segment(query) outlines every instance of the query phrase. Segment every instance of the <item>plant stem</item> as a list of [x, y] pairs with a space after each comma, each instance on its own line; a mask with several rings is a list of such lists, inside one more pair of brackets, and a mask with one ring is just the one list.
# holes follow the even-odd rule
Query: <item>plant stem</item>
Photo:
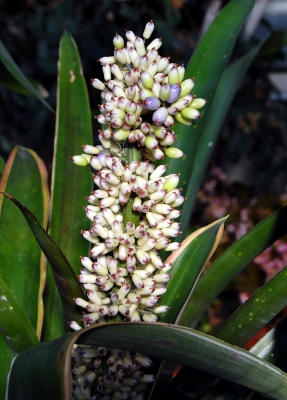
[[[124, 206], [123, 215], [123, 219], [124, 227], [128, 222], [132, 222], [135, 226], [138, 226], [140, 217], [138, 212], [134, 211], [133, 208], [134, 197], [131, 196], [128, 201], [126, 205]], [[129, 144], [126, 150], [128, 163], [130, 163], [133, 161], [138, 161], [138, 163], [141, 159], [141, 153], [137, 145], [133, 144]]]

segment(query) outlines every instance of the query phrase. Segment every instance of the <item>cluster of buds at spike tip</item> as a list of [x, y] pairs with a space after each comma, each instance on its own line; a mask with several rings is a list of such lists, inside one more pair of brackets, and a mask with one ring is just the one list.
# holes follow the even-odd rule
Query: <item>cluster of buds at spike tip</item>
[[142, 394], [146, 389], [148, 384], [155, 381], [155, 376], [142, 370], [151, 368], [153, 360], [139, 353], [133, 353], [116, 349], [108, 349], [104, 347], [95, 347], [84, 345], [74, 345], [71, 358], [72, 364], [72, 398], [79, 400], [87, 399], [96, 400], [106, 400], [121, 399], [126, 400], [130, 399], [139, 400], [144, 400], [146, 397]]
[[107, 124], [108, 128], [99, 132], [99, 139], [105, 149], [116, 148], [115, 142], [122, 144], [126, 140], [142, 147], [145, 157], [153, 161], [164, 157], [164, 153], [170, 158], [179, 158], [184, 155], [182, 151], [171, 146], [176, 140], [176, 136], [171, 128], [176, 121], [186, 125], [192, 125], [195, 120], [200, 117], [199, 109], [205, 105], [205, 99], [196, 98], [191, 94], [194, 84], [193, 78], [184, 80], [185, 68], [177, 64], [169, 62], [169, 57], [161, 57], [157, 52], [163, 42], [158, 37], [145, 47], [145, 42], [150, 36], [155, 26], [152, 21], [147, 24], [142, 38], [137, 36], [132, 31], [126, 31], [127, 42], [117, 34], [113, 40], [114, 48], [114, 55], [100, 58], [105, 82], [95, 79], [91, 80], [92, 86], [102, 91], [103, 104], [99, 105], [101, 114], [95, 117], [102, 124]]

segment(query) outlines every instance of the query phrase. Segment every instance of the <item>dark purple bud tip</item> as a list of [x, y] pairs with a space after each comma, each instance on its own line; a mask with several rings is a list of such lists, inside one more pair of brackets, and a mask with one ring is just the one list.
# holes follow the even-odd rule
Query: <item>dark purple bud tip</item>
[[154, 97], [147, 97], [144, 101], [143, 103], [144, 107], [148, 109], [149, 110], [156, 110], [160, 107], [160, 103], [161, 104], [159, 99]]
[[181, 88], [180, 84], [176, 83], [178, 84], [174, 84], [170, 85], [170, 96], [167, 102], [172, 103], [174, 103], [179, 97], [181, 92]]

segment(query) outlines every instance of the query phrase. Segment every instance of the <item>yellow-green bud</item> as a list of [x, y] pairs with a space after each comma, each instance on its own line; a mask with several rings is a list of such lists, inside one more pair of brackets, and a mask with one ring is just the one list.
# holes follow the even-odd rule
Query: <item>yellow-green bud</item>
[[184, 125], [189, 126], [193, 124], [193, 121], [189, 119], [185, 118], [181, 115], [181, 112], [180, 112], [175, 115], [174, 116], [175, 120], [180, 123]]
[[170, 191], [176, 188], [179, 182], [180, 174], [171, 174], [164, 183], [163, 188], [169, 191]]
[[183, 118], [190, 119], [196, 119], [200, 117], [200, 112], [197, 110], [193, 108], [188, 107], [182, 110], [181, 109], [181, 114]]
[[113, 40], [113, 44], [116, 49], [120, 49], [124, 47], [124, 41], [122, 37], [119, 35], [117, 33]]
[[192, 79], [187, 79], [181, 83], [181, 90], [180, 97], [183, 97], [190, 93], [194, 86], [194, 80]]
[[86, 157], [85, 157], [81, 155], [74, 155], [76, 156], [72, 156], [71, 159], [73, 163], [79, 166], [86, 166], [90, 163], [89, 162]]
[[189, 105], [189, 107], [195, 109], [199, 109], [203, 107], [206, 103], [206, 100], [202, 98], [197, 98], [193, 100]]
[[180, 81], [179, 72], [177, 68], [176, 67], [172, 67], [168, 72], [168, 82], [170, 85], [179, 83]]
[[180, 158], [184, 156], [184, 154], [180, 149], [172, 147], [170, 147], [165, 150], [165, 154], [170, 158]]

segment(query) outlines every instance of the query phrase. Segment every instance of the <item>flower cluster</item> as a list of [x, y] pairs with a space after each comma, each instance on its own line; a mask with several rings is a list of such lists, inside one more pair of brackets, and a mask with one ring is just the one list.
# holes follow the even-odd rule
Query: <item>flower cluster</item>
[[[81, 232], [84, 238], [93, 244], [89, 257], [81, 257], [82, 266], [79, 279], [86, 291], [87, 299], [76, 298], [74, 302], [85, 310], [82, 321], [85, 327], [95, 323], [104, 323], [114, 317], [124, 321], [140, 322], [156, 322], [159, 314], [166, 312], [169, 308], [157, 302], [166, 291], [172, 265], [162, 260], [160, 250], [171, 251], [178, 249], [180, 244], [169, 239], [179, 235], [180, 223], [173, 221], [181, 215], [177, 208], [185, 201], [178, 186], [179, 174], [165, 175], [167, 165], [155, 166], [152, 161], [161, 159], [166, 155], [174, 159], [184, 155], [181, 150], [171, 146], [177, 138], [171, 127], [177, 121], [190, 126], [200, 115], [198, 109], [205, 105], [205, 100], [196, 98], [190, 93], [194, 85], [193, 79], [184, 80], [184, 67], [169, 62], [169, 58], [157, 55], [162, 40], [156, 38], [145, 48], [145, 40], [149, 39], [154, 27], [152, 20], [146, 26], [142, 38], [135, 36], [133, 32], [126, 31], [127, 42], [125, 48], [123, 37], [116, 35], [113, 42], [115, 48], [114, 56], [104, 57], [99, 60], [102, 65], [105, 83], [97, 79], [92, 79], [92, 85], [102, 91], [103, 104], [99, 105], [101, 114], [96, 117], [101, 124], [106, 124], [107, 128], [99, 131], [100, 146], [83, 145], [84, 154], [73, 156], [72, 161], [79, 166], [90, 166], [94, 173], [93, 178], [96, 188], [87, 198], [89, 204], [85, 208], [86, 215], [92, 222], [92, 228]], [[74, 398], [111, 399], [144, 399], [142, 392], [148, 383], [155, 379], [153, 375], [144, 373], [140, 368], [151, 366], [151, 360], [142, 355], [112, 349], [88, 348], [77, 345], [75, 349], [73, 364], [73, 394]], [[95, 374], [99, 375], [96, 390], [97, 394], [92, 397], [89, 393]], [[76, 330], [82, 328], [73, 320], [69, 325]], [[102, 351], [105, 362], [100, 361]], [[99, 372], [100, 364], [106, 366]]]
[[99, 58], [106, 83], [96, 79], [92, 79], [92, 85], [102, 91], [103, 104], [99, 105], [101, 114], [96, 117], [101, 124], [108, 124], [108, 128], [99, 132], [99, 139], [106, 150], [114, 146], [114, 141], [122, 143], [126, 140], [143, 147], [143, 154], [147, 159], [154, 160], [163, 158], [165, 152], [167, 156], [177, 158], [183, 155], [180, 149], [168, 148], [176, 141], [176, 136], [170, 128], [177, 121], [186, 125], [191, 125], [195, 119], [200, 117], [199, 109], [206, 103], [204, 99], [197, 99], [190, 93], [194, 85], [194, 79], [184, 80], [185, 67], [169, 62], [169, 57], [162, 57], [157, 53], [162, 43], [158, 37], [145, 47], [145, 40], [149, 38], [154, 29], [154, 25], [152, 21], [147, 24], [142, 39], [130, 31], [126, 31], [127, 42], [124, 48], [124, 40], [121, 36], [116, 35], [113, 42], [115, 48], [113, 56]]
[[[163, 262], [159, 256], [159, 250], [171, 251], [179, 248], [180, 244], [176, 242], [170, 243], [169, 237], [176, 237], [179, 233], [180, 224], [173, 221], [180, 216], [180, 211], [174, 209], [183, 203], [184, 199], [180, 190], [176, 188], [180, 177], [175, 174], [162, 176], [166, 169], [166, 165], [161, 165], [156, 168], [147, 161], [143, 162], [134, 161], [124, 166], [116, 157], [112, 157], [106, 153], [101, 152], [90, 158], [90, 165], [99, 170], [98, 175], [94, 176], [94, 180], [98, 187], [87, 199], [91, 204], [85, 208], [87, 217], [93, 221], [93, 227], [88, 231], [82, 231], [83, 237], [95, 245], [90, 251], [91, 258], [85, 257], [80, 258], [83, 266], [79, 279], [87, 291], [87, 295], [92, 305], [81, 299], [76, 299], [76, 303], [92, 313], [82, 316], [86, 326], [97, 321], [105, 315], [113, 316], [119, 313], [132, 321], [157, 321], [156, 314], [166, 311], [165, 306], [155, 307], [159, 297], [167, 291], [166, 284], [171, 276], [167, 273], [171, 265]], [[124, 208], [130, 200], [132, 209], [139, 214], [139, 223], [136, 227], [132, 221], [124, 223], [123, 218]]]
[[[90, 346], [78, 345], [74, 345], [72, 352], [72, 380], [73, 398], [78, 399], [105, 400], [114, 399], [121, 399], [126, 400], [131, 399], [140, 400], [144, 400], [145, 396], [142, 393], [146, 388], [148, 384], [154, 382], [155, 378], [154, 374], [147, 374], [141, 368], [150, 368], [152, 364], [152, 360], [150, 358], [138, 353], [133, 354], [127, 351], [123, 351], [119, 349], [107, 349], [103, 347], [94, 348]], [[92, 395], [93, 387], [97, 377], [96, 371], [102, 375], [97, 380], [96, 389], [97, 394]]]

